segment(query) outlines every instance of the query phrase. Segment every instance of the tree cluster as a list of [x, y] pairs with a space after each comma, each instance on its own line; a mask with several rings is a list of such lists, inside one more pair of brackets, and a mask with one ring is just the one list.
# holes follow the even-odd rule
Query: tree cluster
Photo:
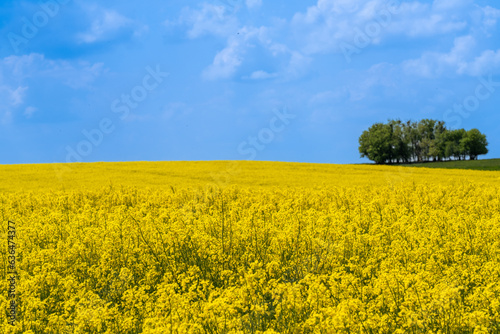
[[488, 153], [486, 136], [476, 129], [467, 131], [463, 129], [451, 130], [447, 129], [444, 122], [428, 119], [424, 119], [418, 122], [411, 121], [403, 122], [399, 120], [389, 120], [387, 124], [381, 123], [373, 124], [369, 129], [363, 132], [359, 139], [359, 151], [362, 157], [366, 157], [378, 164], [391, 163], [404, 163], [451, 160], [466, 160], [467, 156], [471, 160], [476, 160], [479, 155]]

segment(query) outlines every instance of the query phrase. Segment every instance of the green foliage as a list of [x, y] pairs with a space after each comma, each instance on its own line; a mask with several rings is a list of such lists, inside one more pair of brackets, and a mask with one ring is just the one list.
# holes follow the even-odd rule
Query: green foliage
[[367, 130], [363, 132], [359, 139], [359, 151], [362, 157], [366, 157], [378, 164], [389, 163], [405, 163], [449, 160], [453, 159], [464, 160], [468, 157], [472, 160], [477, 160], [478, 156], [488, 153], [486, 136], [476, 129], [467, 131], [463, 129], [453, 130], [446, 129], [444, 121], [424, 119], [418, 122], [409, 121], [405, 123], [399, 120], [389, 120], [387, 124], [379, 123], [374, 124]]
[[476, 160], [478, 155], [486, 154], [488, 153], [486, 136], [476, 129], [472, 129], [467, 132], [467, 135], [462, 138], [461, 142], [463, 147], [466, 154], [469, 155], [471, 160]]
[[372, 126], [368, 131], [364, 131], [359, 140], [360, 145], [359, 150], [362, 157], [367, 157], [377, 163], [382, 163], [391, 158], [392, 150], [391, 151], [392, 143], [392, 135], [391, 130], [389, 126], [381, 123], [377, 123]]

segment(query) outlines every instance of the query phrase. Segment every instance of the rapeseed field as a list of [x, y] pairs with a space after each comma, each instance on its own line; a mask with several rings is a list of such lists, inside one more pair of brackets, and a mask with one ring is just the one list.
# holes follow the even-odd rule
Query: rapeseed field
[[[2, 270], [3, 276], [0, 285], [0, 333], [496, 333], [500, 332], [500, 173], [475, 171], [360, 165], [337, 165], [219, 161], [215, 162], [155, 162], [0, 166], [0, 198]], [[9, 325], [9, 254], [9, 221], [15, 223], [16, 299], [16, 322]]]

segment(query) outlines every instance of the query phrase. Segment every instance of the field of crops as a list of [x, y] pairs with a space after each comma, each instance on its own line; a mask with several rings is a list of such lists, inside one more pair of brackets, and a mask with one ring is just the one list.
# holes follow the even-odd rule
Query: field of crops
[[[500, 332], [500, 172], [490, 172], [418, 168], [252, 162], [194, 162], [150, 163], [143, 162], [60, 165], [32, 165], [0, 166], [0, 198], [2, 273], [0, 288], [0, 333], [496, 333]], [[9, 324], [8, 240], [10, 235], [7, 221], [15, 222], [16, 292], [16, 320], [14, 326]]]

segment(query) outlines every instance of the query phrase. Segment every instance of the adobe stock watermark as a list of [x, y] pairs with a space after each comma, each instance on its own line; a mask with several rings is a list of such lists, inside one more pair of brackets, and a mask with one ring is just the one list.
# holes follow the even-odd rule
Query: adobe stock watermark
[[352, 56], [355, 54], [360, 54], [362, 50], [367, 47], [381, 34], [383, 29], [387, 28], [391, 23], [393, 19], [393, 16], [399, 13], [400, 0], [390, 0], [385, 6], [385, 8], [378, 10], [374, 19], [366, 23], [362, 30], [358, 27], [354, 28], [354, 36], [351, 42], [342, 41], [338, 44], [348, 64], [352, 62]]
[[383, 166], [387, 168], [383, 173], [384, 173], [385, 180], [388, 185], [397, 185], [408, 181], [412, 179], [415, 175], [415, 169], [403, 166]]
[[479, 78], [479, 84], [475, 87], [474, 93], [464, 98], [461, 103], [457, 103], [453, 105], [453, 108], [448, 109], [444, 112], [443, 119], [450, 127], [452, 129], [457, 129], [461, 124], [463, 119], [470, 117], [471, 113], [477, 111], [480, 107], [482, 102], [490, 98], [500, 86], [500, 81], [494, 81], [491, 73], [488, 78], [482, 77]]
[[[129, 93], [124, 93], [118, 98], [112, 101], [110, 108], [112, 113], [117, 115], [121, 121], [129, 115], [131, 110], [139, 107], [140, 103], [147, 99], [150, 93], [161, 85], [165, 79], [170, 74], [166, 72], [162, 72], [158, 64], [155, 69], [148, 66], [144, 69], [147, 73], [143, 78], [141, 84], [134, 86]], [[95, 128], [88, 130], [83, 128], [82, 133], [84, 138], [73, 147], [69, 145], [66, 148], [66, 163], [83, 162], [84, 158], [92, 154], [93, 150], [102, 144], [105, 137], [110, 135], [116, 128], [115, 122], [109, 117], [103, 117]], [[56, 167], [54, 164], [54, 168], [64, 169], [68, 171], [70, 167]], [[61, 179], [62, 170], [57, 170], [58, 178]]]
[[[237, 152], [247, 160], [253, 160], [257, 157], [259, 152], [263, 151], [267, 146], [273, 142], [277, 134], [282, 133], [296, 116], [295, 114], [289, 113], [286, 105], [282, 110], [274, 109], [273, 112], [275, 116], [270, 119], [268, 126], [263, 128], [254, 136], [249, 136], [237, 146]], [[231, 178], [237, 175], [240, 171], [239, 161], [230, 161], [224, 170], [220, 171], [217, 173], [211, 173], [211, 177], [218, 186], [225, 186], [230, 182]]]
[[59, 12], [62, 5], [68, 4], [71, 0], [48, 0], [39, 2], [38, 5], [41, 8], [33, 14], [31, 18], [24, 17], [20, 18], [23, 23], [19, 33], [8, 32], [7, 37], [15, 53], [19, 53], [21, 44], [25, 46], [34, 38], [38, 35], [39, 31], [45, 27], [49, 23], [51, 19], [58, 15]]
[[247, 155], [246, 160], [254, 160], [257, 156], [259, 151], [263, 151], [267, 145], [271, 143], [275, 138], [276, 134], [285, 130], [286, 126], [290, 124], [291, 120], [297, 116], [288, 112], [288, 110], [285, 106], [282, 110], [272, 110], [275, 115], [269, 122], [269, 126], [261, 129], [256, 136], [250, 136], [238, 146], [237, 150], [239, 154], [243, 156]]

